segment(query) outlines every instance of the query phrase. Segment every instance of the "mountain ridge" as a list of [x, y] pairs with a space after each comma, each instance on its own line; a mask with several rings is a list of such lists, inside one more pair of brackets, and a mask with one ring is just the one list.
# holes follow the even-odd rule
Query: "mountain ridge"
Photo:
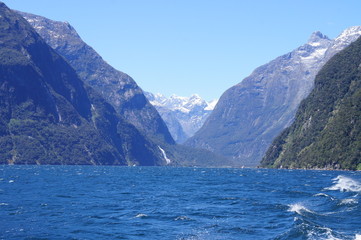
[[361, 158], [360, 154], [361, 146], [361, 71], [360, 67], [361, 63], [361, 37], [358, 40], [352, 43], [348, 47], [337, 54], [327, 62], [317, 75], [315, 81], [315, 87], [310, 94], [301, 104], [297, 113], [295, 122], [288, 128], [283, 131], [273, 142], [262, 161], [260, 165], [264, 167], [287, 168], [326, 169], [338, 169], [361, 170]]
[[[46, 41], [57, 52], [74, 68], [83, 81], [90, 85], [99, 94], [112, 104], [118, 114], [137, 129], [146, 141], [132, 141], [137, 138], [130, 138], [124, 135], [125, 141], [124, 145], [128, 152], [129, 148], [133, 154], [137, 153], [136, 145], [141, 149], [144, 147], [151, 148], [151, 151], [157, 156], [157, 160], [152, 162], [156, 165], [185, 166], [231, 166], [230, 160], [204, 150], [199, 150], [175, 144], [174, 140], [170, 134], [166, 125], [154, 106], [150, 104], [140, 87], [136, 85], [133, 79], [127, 75], [115, 69], [105, 62], [91, 47], [84, 43], [74, 29], [69, 23], [58, 22], [39, 16], [20, 12], [37, 30], [40, 35], [44, 36]], [[136, 161], [135, 165], [145, 165]], [[67, 34], [72, 35], [67, 38]]]
[[0, 2], [0, 71], [1, 75], [0, 84], [0, 164], [58, 164], [107, 165], [161, 165], [165, 163], [160, 151], [150, 142], [132, 125], [123, 120], [107, 102], [89, 87], [79, 78], [74, 69], [41, 38], [25, 19]]
[[120, 114], [129, 122], [135, 126], [153, 140], [160, 144], [164, 142], [168, 144], [173, 144], [175, 143], [168, 130], [166, 125], [154, 107], [149, 103], [142, 90], [130, 76], [114, 68], [104, 61], [102, 57], [91, 47], [84, 42], [74, 28], [67, 22], [54, 21], [41, 16], [18, 11], [34, 28], [45, 41], [54, 49], [68, 61], [77, 72], [81, 79], [100, 93], [116, 110]]
[[307, 43], [286, 54], [279, 57], [255, 69], [253, 73], [238, 84], [227, 90], [221, 97], [214, 110], [197, 133], [187, 141], [186, 145], [199, 148], [203, 148], [238, 161], [240, 165], [257, 166], [272, 141], [281, 131], [292, 123], [296, 111], [299, 104], [309, 93], [313, 87], [314, 78], [319, 69], [335, 54], [357, 38], [361, 33], [361, 27], [352, 27], [345, 30], [335, 39], [331, 40], [320, 32], [314, 32]]

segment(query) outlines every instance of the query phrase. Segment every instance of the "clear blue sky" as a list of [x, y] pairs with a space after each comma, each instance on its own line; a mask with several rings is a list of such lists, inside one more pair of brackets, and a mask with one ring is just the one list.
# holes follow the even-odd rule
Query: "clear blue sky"
[[54, 20], [67, 21], [73, 25], [85, 42], [91, 46], [109, 63], [117, 69], [127, 73], [146, 91], [159, 92], [168, 95], [175, 94], [185, 96], [195, 93], [208, 100], [218, 98], [228, 88], [240, 82], [257, 67], [304, 44], [312, 33], [319, 30], [331, 38], [335, 37], [347, 27], [361, 25], [361, 0], [309, 0], [295, 1], [287, 0], [150, 0], [59, 0], [55, 1], [45, 0], [3, 0], [10, 8], [41, 15]]

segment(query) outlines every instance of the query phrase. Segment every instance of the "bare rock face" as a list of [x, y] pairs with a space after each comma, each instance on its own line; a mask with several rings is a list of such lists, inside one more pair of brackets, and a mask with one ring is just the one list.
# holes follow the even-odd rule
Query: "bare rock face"
[[88, 84], [101, 94], [107, 101], [113, 105], [117, 112], [149, 137], [157, 141], [171, 144], [175, 143], [169, 132], [166, 125], [157, 111], [149, 102], [144, 95], [142, 90], [131, 77], [124, 73], [115, 69], [104, 61], [100, 55], [83, 41], [72, 26], [68, 23], [55, 21], [39, 16], [31, 14], [19, 12], [33, 27], [46, 42], [70, 63], [82, 80]]
[[307, 43], [291, 52], [279, 57], [272, 61], [258, 68], [248, 77], [238, 84], [227, 90], [221, 97], [213, 112], [208, 118], [202, 128], [191, 138], [185, 144], [199, 148], [203, 148], [224, 156], [234, 158], [240, 165], [251, 166], [257, 166], [274, 138], [285, 128], [293, 122], [296, 111], [301, 101], [309, 94], [313, 87], [316, 74], [331, 57], [357, 39], [361, 34], [361, 27], [352, 27], [344, 31], [340, 36], [333, 40], [318, 32], [313, 33]]

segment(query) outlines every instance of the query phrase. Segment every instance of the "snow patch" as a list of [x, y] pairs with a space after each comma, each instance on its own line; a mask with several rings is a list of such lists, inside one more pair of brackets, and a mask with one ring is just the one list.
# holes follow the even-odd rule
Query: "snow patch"
[[319, 42], [311, 42], [308, 44], [314, 47], [320, 46], [322, 44]]
[[34, 28], [39, 31], [40, 30], [44, 29], [46, 27], [42, 26], [35, 26]]
[[338, 50], [344, 49], [343, 48], [356, 40], [361, 34], [361, 26], [354, 26], [344, 30], [338, 37], [334, 39], [334, 44], [331, 48], [337, 51]]
[[324, 58], [325, 54], [328, 49], [329, 48], [317, 48], [319, 49], [315, 49], [309, 56], [304, 56], [306, 57], [301, 56], [301, 61], [306, 64], [311, 64], [315, 62], [320, 60], [320, 59]]
[[219, 99], [214, 99], [216, 100], [213, 100], [209, 102], [208, 101], [208, 106], [204, 109], [207, 111], [213, 111], [215, 107], [218, 102]]

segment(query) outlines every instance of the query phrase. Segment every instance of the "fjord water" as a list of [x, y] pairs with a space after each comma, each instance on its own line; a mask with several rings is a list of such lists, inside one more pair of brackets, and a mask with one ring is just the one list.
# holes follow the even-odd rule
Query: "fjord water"
[[148, 167], [59, 166], [0, 166], [0, 239], [228, 239], [361, 239], [361, 172], [284, 170], [248, 169], [219, 169]]

